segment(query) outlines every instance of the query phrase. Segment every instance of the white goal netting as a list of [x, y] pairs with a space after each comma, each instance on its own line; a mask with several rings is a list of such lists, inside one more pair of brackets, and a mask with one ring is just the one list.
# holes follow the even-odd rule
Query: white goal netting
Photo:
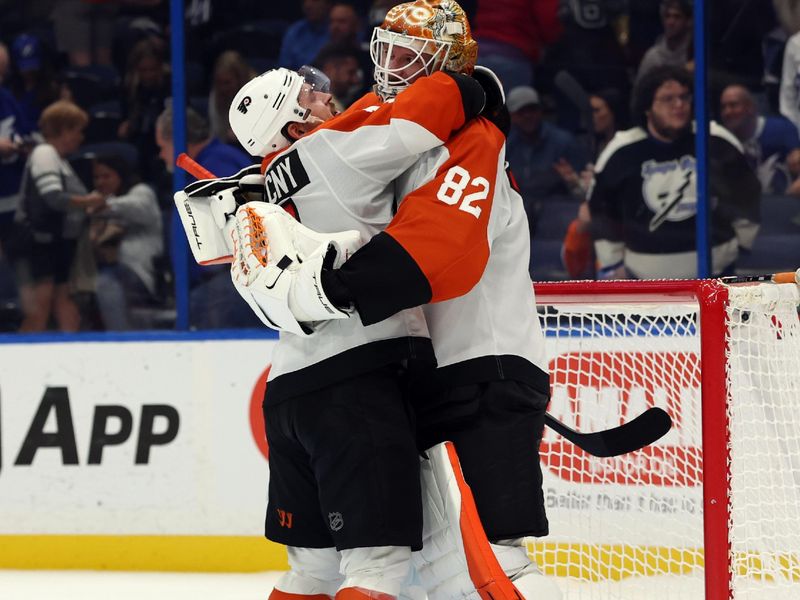
[[[545, 499], [552, 533], [546, 539], [529, 541], [529, 549], [545, 572], [560, 577], [566, 598], [776, 598], [800, 598], [800, 391], [796, 377], [800, 370], [800, 330], [797, 286], [766, 284], [728, 289], [730, 300], [718, 309], [725, 312], [727, 326], [701, 328], [700, 306], [707, 303], [691, 294], [636, 293], [635, 283], [630, 294], [603, 294], [604, 286], [556, 296], [536, 294], [549, 352], [552, 398], [549, 413], [580, 431], [595, 431], [617, 426], [655, 405], [666, 410], [673, 419], [673, 430], [655, 445], [621, 457], [595, 459], [546, 428], [542, 448]], [[704, 460], [706, 465], [728, 466], [729, 491], [721, 484], [718, 499], [729, 499], [729, 549], [724, 541], [712, 550], [704, 548]], [[723, 416], [711, 429], [728, 436], [720, 450], [704, 450], [702, 390], [727, 401], [728, 424]], [[707, 551], [725, 560], [727, 573], [706, 596], [705, 570]], [[727, 359], [717, 390], [702, 381], [707, 353]]]

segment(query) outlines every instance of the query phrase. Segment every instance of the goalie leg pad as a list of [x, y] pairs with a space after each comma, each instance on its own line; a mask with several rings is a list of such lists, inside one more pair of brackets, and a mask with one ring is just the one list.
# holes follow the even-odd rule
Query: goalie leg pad
[[534, 598], [538, 600], [561, 600], [562, 594], [558, 586], [554, 581], [543, 574], [536, 564], [529, 556], [525, 547], [523, 538], [508, 540], [503, 540], [490, 545], [503, 570], [509, 577], [514, 585], [524, 598]]
[[410, 547], [392, 546], [382, 546], [347, 549], [342, 550], [341, 570], [345, 577], [340, 592], [335, 596], [339, 600], [355, 599], [364, 600], [370, 598], [378, 600], [394, 600], [398, 595], [402, 585], [406, 580], [411, 565], [411, 551]]
[[301, 548], [289, 546], [287, 550], [290, 569], [280, 577], [273, 592], [270, 596], [270, 600], [298, 599], [315, 600], [332, 599], [341, 583], [342, 578], [339, 572], [340, 554], [333, 548]]
[[463, 477], [454, 446], [448, 441], [426, 450], [428, 460], [422, 459], [421, 470], [423, 497], [423, 550], [413, 553], [413, 562], [430, 600], [451, 600], [461, 598], [490, 600], [520, 600], [522, 597], [501, 568], [493, 552], [480, 522], [471, 492]]

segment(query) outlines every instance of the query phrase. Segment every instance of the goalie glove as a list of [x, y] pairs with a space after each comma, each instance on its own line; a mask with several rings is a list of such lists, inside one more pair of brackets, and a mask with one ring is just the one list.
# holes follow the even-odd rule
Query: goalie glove
[[237, 210], [233, 232], [234, 256], [230, 274], [235, 288], [263, 323], [269, 327], [303, 336], [311, 335], [314, 322], [348, 318], [353, 309], [337, 307], [327, 296], [321, 282], [321, 274], [324, 269], [338, 268], [362, 243], [358, 231], [350, 231], [328, 234], [318, 233], [302, 225], [284, 210], [272, 203], [247, 203]]

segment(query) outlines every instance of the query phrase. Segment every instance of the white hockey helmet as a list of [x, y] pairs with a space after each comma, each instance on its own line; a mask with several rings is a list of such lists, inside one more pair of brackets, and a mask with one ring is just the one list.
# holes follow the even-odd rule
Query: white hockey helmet
[[314, 91], [329, 92], [330, 80], [321, 72], [311, 66], [303, 66], [298, 71], [282, 68], [270, 70], [256, 77], [244, 85], [236, 94], [229, 108], [229, 121], [232, 130], [241, 144], [252, 155], [261, 157], [291, 145], [291, 140], [287, 137], [286, 126], [293, 122], [303, 123], [309, 119], [310, 110], [301, 106], [299, 102], [299, 97], [304, 84], [309, 84]]
[[[455, 0], [414, 0], [397, 5], [389, 10], [382, 24], [374, 29], [370, 45], [371, 58], [374, 65], [374, 77], [376, 84], [376, 92], [385, 100], [392, 98], [418, 77], [441, 69], [471, 75], [477, 59], [477, 42], [472, 38], [470, 26], [465, 12]], [[418, 64], [419, 68], [409, 75], [405, 66], [395, 67], [391, 66], [393, 49], [397, 47], [404, 48], [412, 51], [410, 64]]]

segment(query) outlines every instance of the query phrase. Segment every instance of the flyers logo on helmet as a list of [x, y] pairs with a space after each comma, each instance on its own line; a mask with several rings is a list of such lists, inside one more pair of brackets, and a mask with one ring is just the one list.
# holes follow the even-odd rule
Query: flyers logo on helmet
[[667, 410], [673, 420], [673, 429], [667, 437], [653, 445], [633, 453], [613, 458], [592, 457], [556, 434], [546, 433], [540, 448], [541, 462], [547, 469], [565, 482], [587, 484], [619, 484], [633, 486], [650, 485], [676, 487], [694, 487], [702, 482], [702, 456], [700, 446], [699, 359], [697, 353], [676, 351], [648, 352], [573, 352], [559, 355], [550, 364], [552, 398], [549, 413], [583, 431], [593, 431], [616, 426], [635, 417], [649, 407], [658, 406]]

